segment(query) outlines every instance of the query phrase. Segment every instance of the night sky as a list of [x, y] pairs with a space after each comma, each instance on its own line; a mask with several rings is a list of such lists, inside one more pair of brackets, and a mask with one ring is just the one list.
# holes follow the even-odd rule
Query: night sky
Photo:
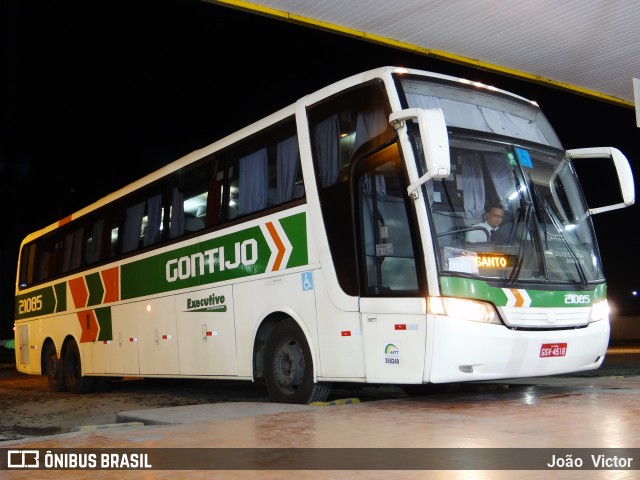
[[[538, 102], [554, 126], [566, 148], [616, 146], [628, 156], [636, 177], [640, 174], [640, 134], [633, 110], [550, 88], [329, 33], [194, 0], [71, 2], [8, 0], [2, 3], [2, 135], [0, 151], [0, 197], [3, 219], [0, 237], [0, 339], [12, 337], [15, 272], [20, 240], [31, 231], [37, 230], [162, 166], [267, 115], [332, 82], [358, 72], [385, 65], [406, 66], [469, 78], [500, 87]], [[640, 313], [638, 299], [631, 296], [631, 290], [640, 290], [637, 229], [638, 205], [594, 217], [612, 302], [624, 313]], [[598, 189], [599, 172], [585, 172], [583, 179], [586, 191]]]

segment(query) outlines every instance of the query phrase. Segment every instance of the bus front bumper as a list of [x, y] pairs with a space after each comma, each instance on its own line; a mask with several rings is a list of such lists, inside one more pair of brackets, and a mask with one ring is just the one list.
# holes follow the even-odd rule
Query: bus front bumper
[[541, 330], [535, 331], [513, 330], [501, 325], [486, 324], [436, 315], [434, 321], [432, 352], [429, 365], [425, 365], [425, 382], [437, 383], [474, 381], [526, 377], [544, 376], [596, 369], [602, 364], [607, 350], [610, 332], [609, 319], [593, 323], [584, 328], [560, 330]]

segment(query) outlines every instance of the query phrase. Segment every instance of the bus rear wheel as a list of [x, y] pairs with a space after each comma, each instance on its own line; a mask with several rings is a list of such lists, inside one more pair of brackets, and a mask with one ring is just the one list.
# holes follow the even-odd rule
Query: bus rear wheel
[[265, 383], [271, 401], [278, 403], [307, 404], [313, 402], [326, 400], [330, 392], [331, 383], [315, 383], [313, 377], [313, 366], [310, 348], [304, 335], [294, 320], [289, 319], [281, 322], [274, 330], [270, 336], [266, 346], [265, 373]]
[[65, 381], [68, 391], [72, 393], [87, 393], [93, 390], [96, 377], [82, 376], [81, 358], [78, 346], [75, 340], [70, 340], [66, 345], [63, 356], [64, 362], [64, 373]]
[[49, 343], [45, 351], [45, 370], [50, 390], [54, 392], [60, 392], [65, 390], [65, 381], [63, 369], [63, 364], [62, 360], [58, 358], [57, 352], [54, 343]]

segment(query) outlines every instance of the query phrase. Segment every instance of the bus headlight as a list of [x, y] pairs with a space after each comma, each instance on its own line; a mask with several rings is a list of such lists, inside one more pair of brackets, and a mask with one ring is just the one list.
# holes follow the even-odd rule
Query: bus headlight
[[499, 317], [493, 306], [487, 302], [483, 302], [466, 299], [447, 297], [429, 297], [428, 301], [429, 313], [444, 315], [477, 322], [497, 324], [501, 324]]
[[595, 302], [594, 302], [591, 308], [589, 319], [590, 324], [591, 323], [607, 319], [610, 312], [610, 308], [607, 299]]

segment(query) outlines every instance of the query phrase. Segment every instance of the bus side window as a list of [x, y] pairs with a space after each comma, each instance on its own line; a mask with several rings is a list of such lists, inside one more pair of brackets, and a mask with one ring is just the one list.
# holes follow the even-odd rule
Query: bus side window
[[98, 217], [88, 222], [86, 226], [87, 234], [84, 241], [84, 265], [92, 265], [112, 257], [116, 254], [118, 238], [117, 214], [116, 216], [117, 209], [112, 209], [105, 211]]
[[235, 182], [238, 194], [238, 215], [245, 215], [264, 209], [267, 205], [268, 157], [267, 148], [263, 148], [250, 154], [242, 157], [238, 161], [238, 166], [239, 174]]
[[91, 225], [89, 227], [87, 237], [85, 241], [85, 260], [87, 265], [90, 265], [99, 261], [103, 246], [105, 221], [103, 218], [96, 221]]
[[305, 192], [300, 161], [298, 139], [295, 129], [295, 123], [291, 121], [279, 126], [245, 142], [239, 143], [230, 153], [230, 160], [227, 170], [227, 183], [229, 190], [228, 202], [226, 206], [226, 219], [232, 219], [286, 203], [295, 199], [304, 197]]
[[[286, 139], [277, 143], [275, 169], [271, 167], [273, 162], [269, 162], [269, 171], [270, 175], [269, 182], [270, 187], [275, 185], [275, 188], [270, 188], [269, 199], [269, 205], [277, 205], [294, 199], [303, 197], [305, 193], [300, 164], [300, 159], [297, 135], [294, 135]], [[272, 176], [275, 172], [275, 178]]]
[[34, 276], [35, 260], [37, 247], [37, 243], [32, 243], [24, 248], [21, 253], [20, 272], [20, 287], [25, 287], [32, 284], [34, 281]]
[[126, 253], [158, 243], [162, 238], [163, 207], [161, 194], [156, 194], [152, 195], [148, 193], [142, 199], [139, 196], [136, 203], [128, 205], [125, 209], [125, 214], [121, 247], [122, 253]]
[[122, 253], [127, 253], [136, 250], [140, 243], [142, 232], [142, 221], [144, 214], [145, 201], [134, 204], [125, 209], [125, 213], [124, 226], [122, 240]]
[[58, 272], [58, 266], [59, 254], [62, 242], [59, 239], [55, 234], [39, 240], [38, 243], [36, 281], [42, 281], [55, 276]]
[[224, 189], [224, 161], [217, 160], [214, 173], [209, 182], [208, 189], [208, 194], [206, 204], [206, 226], [211, 227], [219, 225], [222, 220], [222, 209]]
[[[205, 228], [208, 224], [209, 187], [214, 176], [214, 158], [208, 158], [207, 160], [187, 170], [180, 175], [178, 187], [173, 188], [170, 219], [170, 237], [172, 238], [198, 231]], [[212, 216], [210, 225], [216, 224]]]
[[321, 186], [326, 187], [333, 185], [338, 181], [340, 156], [340, 128], [337, 115], [333, 115], [315, 124], [313, 129], [315, 144], [315, 152]]
[[172, 187], [171, 200], [171, 205], [169, 211], [169, 238], [173, 239], [182, 235], [184, 231], [184, 219], [183, 200], [183, 196], [178, 186]]
[[61, 272], [65, 273], [69, 271], [77, 269], [81, 266], [82, 254], [82, 243], [84, 231], [83, 228], [79, 228], [71, 232], [65, 233], [63, 241], [63, 246], [62, 265]]
[[108, 257], [109, 258], [115, 257], [118, 251], [117, 249], [119, 240], [119, 234], [120, 230], [118, 225], [115, 222], [108, 231], [110, 232], [110, 238]]
[[157, 194], [150, 197], [146, 200], [146, 210], [142, 220], [142, 246], [149, 246], [159, 242], [162, 238], [162, 226], [164, 213], [161, 194]]

